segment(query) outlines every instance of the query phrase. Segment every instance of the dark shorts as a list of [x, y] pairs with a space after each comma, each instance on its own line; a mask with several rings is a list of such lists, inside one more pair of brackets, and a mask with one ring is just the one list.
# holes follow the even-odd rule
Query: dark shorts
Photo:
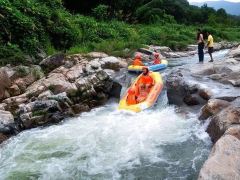
[[213, 51], [213, 47], [208, 47], [208, 52], [209, 54], [213, 53], [214, 49]]

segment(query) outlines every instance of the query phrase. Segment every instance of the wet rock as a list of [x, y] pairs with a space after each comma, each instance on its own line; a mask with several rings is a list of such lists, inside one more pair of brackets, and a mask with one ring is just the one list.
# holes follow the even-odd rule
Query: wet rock
[[231, 103], [230, 102], [218, 99], [210, 99], [206, 105], [201, 108], [199, 119], [202, 120], [204, 120], [210, 117], [211, 116], [215, 115], [225, 108], [231, 105]]
[[225, 133], [225, 135], [231, 135], [239, 139], [240, 141], [240, 124], [235, 124], [237, 125], [233, 125], [228, 128]]
[[235, 137], [231, 135], [225, 135], [217, 141], [212, 150], [207, 161], [204, 164], [200, 172], [198, 180], [220, 179], [225, 180], [233, 180], [240, 179], [240, 169], [239, 171], [240, 163], [240, 140]]
[[58, 67], [64, 64], [64, 58], [65, 58], [64, 54], [57, 54], [46, 58], [40, 62], [40, 66], [44, 68], [42, 69], [46, 69], [49, 72]]
[[239, 124], [240, 122], [240, 107], [230, 106], [228, 106], [228, 107], [219, 112], [219, 113], [212, 118], [209, 125], [207, 129], [207, 131], [211, 138], [214, 143], [219, 139], [232, 124]]
[[209, 91], [211, 90], [204, 89], [200, 89], [198, 93], [200, 97], [204, 99], [205, 100], [209, 100], [211, 98], [212, 94], [213, 93]]
[[220, 74], [213, 74], [208, 77], [213, 80], [218, 80], [222, 79], [222, 75]]
[[32, 112], [41, 110], [46, 109], [52, 112], [53, 111], [62, 111], [62, 110], [59, 105], [59, 103], [55, 100], [40, 100], [42, 101], [37, 100], [37, 101], [32, 102], [25, 105], [26, 109], [27, 107], [28, 112]]
[[13, 123], [14, 123], [14, 118], [12, 114], [8, 111], [0, 110], [0, 123], [6, 125]]
[[239, 79], [237, 80], [227, 80], [235, 87], [240, 87], [240, 80]]
[[72, 106], [72, 108], [75, 114], [78, 114], [82, 112], [86, 112], [90, 111], [90, 107], [88, 105], [82, 104], [76, 104]]
[[13, 115], [9, 112], [8, 111], [0, 110], [0, 143], [1, 143], [10, 137], [11, 135], [15, 134], [14, 125], [14, 119]]
[[7, 104], [5, 103], [1, 103], [0, 106], [0, 110], [4, 110], [2, 111], [6, 110]]
[[200, 103], [198, 99], [198, 97], [192, 95], [188, 95], [184, 97], [183, 100], [186, 104], [190, 106], [199, 105]]

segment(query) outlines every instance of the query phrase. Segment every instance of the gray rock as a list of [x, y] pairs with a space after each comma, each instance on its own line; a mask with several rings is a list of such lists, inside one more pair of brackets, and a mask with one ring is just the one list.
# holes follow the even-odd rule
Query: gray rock
[[64, 58], [65, 58], [64, 54], [55, 54], [57, 55], [50, 56], [46, 58], [40, 62], [40, 66], [47, 70], [48, 71], [50, 71], [64, 64]]
[[0, 111], [0, 122], [1, 124], [8, 125], [14, 123], [14, 118], [12, 114], [10, 113], [12, 112], [1, 110]]
[[225, 108], [231, 105], [231, 103], [230, 102], [218, 99], [210, 99], [206, 105], [201, 108], [199, 119], [202, 120], [204, 120], [210, 117], [211, 116], [215, 115]]
[[219, 113], [212, 118], [209, 125], [207, 129], [207, 131], [211, 138], [214, 143], [220, 138], [231, 125], [236, 124], [240, 124], [240, 107], [230, 106], [228, 106], [228, 107], [219, 112]]
[[231, 135], [239, 139], [240, 141], [240, 124], [235, 124], [231, 126], [230, 126], [226, 131], [224, 135]]
[[216, 179], [221, 180], [235, 180], [240, 179], [240, 168], [239, 170], [240, 164], [240, 141], [235, 137], [231, 135], [225, 135], [217, 141], [212, 150], [207, 161], [204, 164], [200, 172], [198, 180], [212, 180]]

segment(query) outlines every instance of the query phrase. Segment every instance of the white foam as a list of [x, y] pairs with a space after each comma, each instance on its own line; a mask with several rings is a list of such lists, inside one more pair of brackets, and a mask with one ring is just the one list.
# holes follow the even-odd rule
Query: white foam
[[163, 161], [167, 161], [162, 155], [162, 150], [161, 146], [168, 144], [180, 143], [186, 141], [193, 135], [193, 130], [201, 138], [207, 135], [201, 128], [194, 116], [185, 119], [176, 114], [174, 107], [167, 107], [163, 109], [156, 109], [135, 114], [123, 113], [117, 110], [117, 103], [111, 103], [103, 107], [95, 109], [88, 113], [84, 113], [80, 117], [67, 121], [61, 125], [52, 126], [44, 129], [36, 129], [24, 132], [9, 141], [0, 151], [0, 176], [4, 179], [15, 173], [24, 172], [35, 174], [39, 179], [69, 179], [78, 179], [83, 177], [86, 179], [91, 179], [91, 177], [103, 179], [121, 179], [120, 171], [129, 170], [141, 164], [141, 158], [150, 163], [154, 163]]

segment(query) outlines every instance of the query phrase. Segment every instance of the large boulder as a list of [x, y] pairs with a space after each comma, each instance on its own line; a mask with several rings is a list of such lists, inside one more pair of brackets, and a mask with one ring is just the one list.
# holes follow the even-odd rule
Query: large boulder
[[128, 64], [124, 63], [122, 59], [111, 56], [110, 57], [106, 57], [99, 60], [100, 64], [101, 62], [101, 67], [104, 69], [111, 69], [117, 71], [121, 68], [128, 66], [126, 65]]
[[198, 180], [211, 180], [215, 179], [222, 180], [235, 180], [240, 179], [240, 140], [235, 137], [231, 135], [225, 135], [217, 141], [212, 150], [207, 161], [204, 164], [200, 172]]
[[229, 106], [230, 106], [231, 103], [230, 102], [218, 99], [210, 99], [206, 105], [201, 108], [199, 119], [202, 120], [204, 120], [210, 117], [211, 116], [215, 115], [225, 108]]
[[14, 128], [14, 119], [13, 115], [9, 112], [8, 111], [0, 110], [0, 143], [1, 143], [7, 139], [8, 139], [8, 137], [15, 133]]
[[[74, 83], [69, 82], [67, 78], [63, 74], [57, 73], [50, 73], [47, 78], [41, 79], [33, 84], [33, 85], [29, 87], [27, 93], [30, 89], [35, 95], [35, 96], [39, 95], [39, 94], [48, 89], [52, 91], [55, 94], [61, 93], [63, 92], [72, 93], [78, 90]], [[37, 88], [34, 88], [35, 87]]]
[[240, 56], [240, 46], [238, 46], [238, 47], [233, 49], [233, 50], [230, 51], [228, 55], [235, 58], [239, 58]]
[[7, 91], [7, 90], [11, 85], [11, 81], [5, 69], [4, 68], [0, 68], [0, 100], [5, 99], [3, 98], [9, 97], [9, 95]]
[[231, 126], [226, 130], [225, 134], [234, 136], [240, 140], [240, 124], [235, 124]]
[[0, 123], [6, 125], [13, 123], [14, 123], [14, 118], [12, 114], [8, 111], [0, 110]]
[[101, 52], [91, 52], [86, 55], [86, 56], [90, 58], [105, 58], [109, 56], [105, 53]]
[[208, 127], [207, 130], [213, 142], [215, 143], [225, 132], [232, 124], [240, 124], [240, 107], [230, 106], [228, 106], [228, 107], [219, 112], [219, 113], [212, 118]]
[[44, 68], [43, 69], [47, 70], [49, 72], [58, 67], [64, 64], [64, 60], [65, 58], [64, 54], [60, 54], [62, 53], [58, 54], [55, 55], [51, 56], [50, 56], [46, 58], [40, 62], [40, 66]]

